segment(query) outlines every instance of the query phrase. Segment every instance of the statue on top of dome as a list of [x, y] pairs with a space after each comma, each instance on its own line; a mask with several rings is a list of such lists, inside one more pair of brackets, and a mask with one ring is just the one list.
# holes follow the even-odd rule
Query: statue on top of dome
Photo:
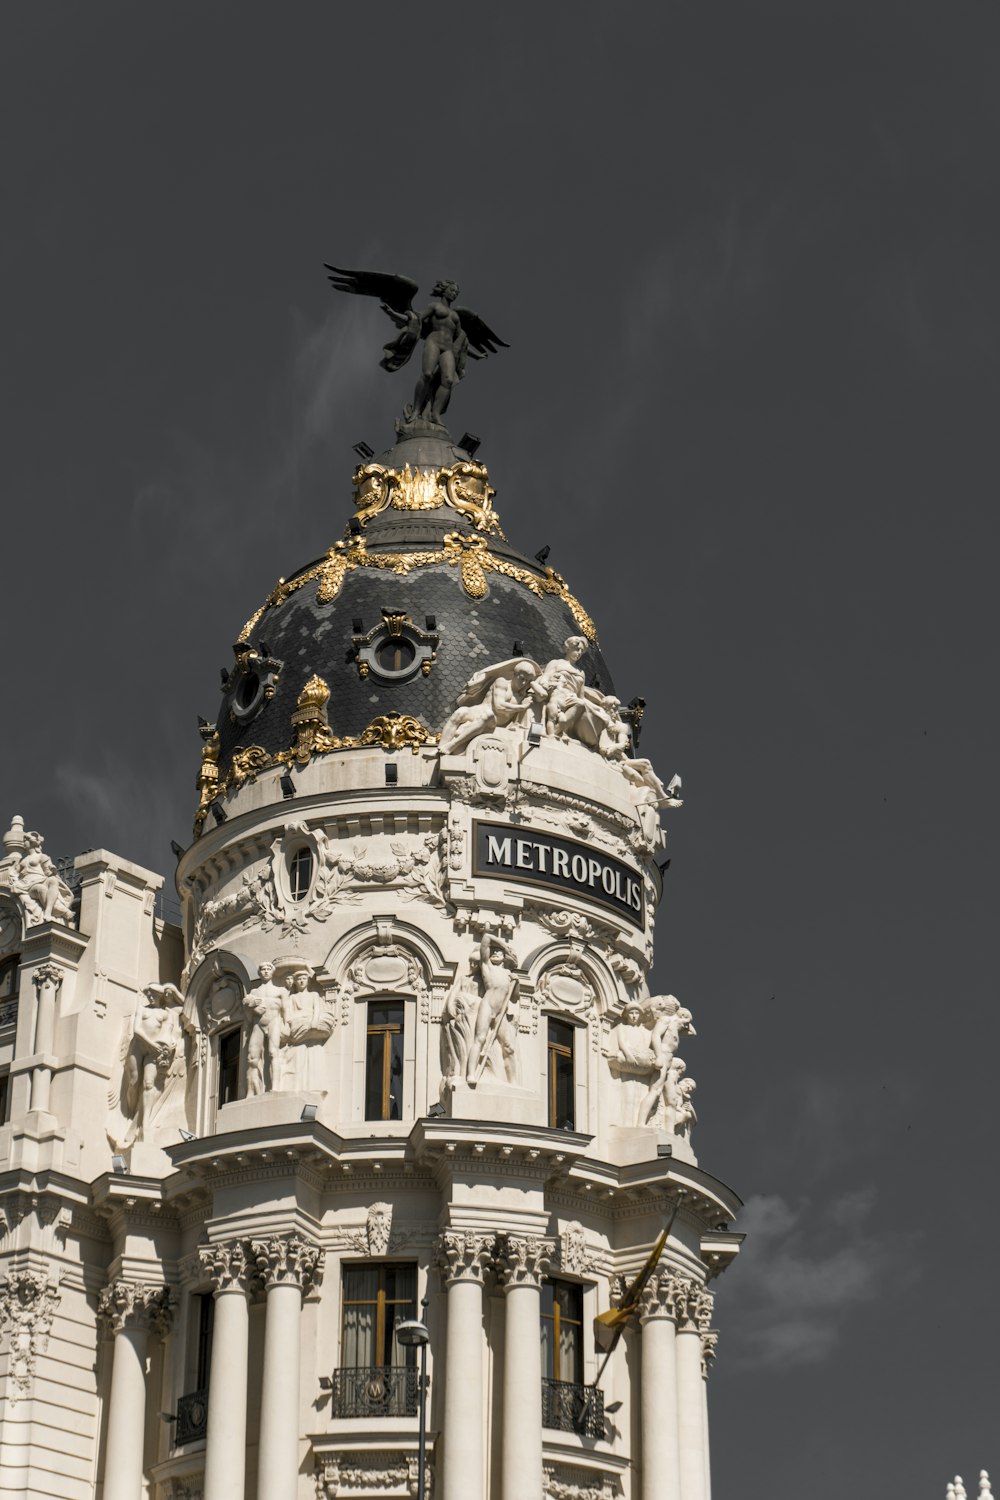
[[413, 299], [419, 288], [416, 282], [399, 274], [350, 270], [326, 265], [331, 283], [336, 290], [378, 298], [382, 309], [400, 331], [397, 338], [384, 346], [381, 367], [392, 373], [407, 364], [418, 342], [422, 339], [421, 369], [412, 404], [404, 407], [404, 426], [422, 422], [441, 428], [454, 386], [464, 377], [467, 358], [479, 359], [508, 347], [477, 314], [467, 308], [453, 306], [460, 290], [455, 281], [441, 280], [432, 286], [430, 304], [420, 312], [413, 307]]

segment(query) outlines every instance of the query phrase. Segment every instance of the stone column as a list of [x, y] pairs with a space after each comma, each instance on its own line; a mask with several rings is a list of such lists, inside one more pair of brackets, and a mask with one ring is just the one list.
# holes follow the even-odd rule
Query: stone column
[[[53, 1053], [55, 1030], [56, 998], [63, 979], [63, 971], [56, 965], [48, 963], [36, 968], [32, 976], [37, 996], [33, 1047], [34, 1053]], [[30, 1109], [45, 1112], [49, 1111], [51, 1079], [51, 1067], [38, 1064], [32, 1072], [30, 1094]]]
[[437, 1262], [447, 1294], [447, 1329], [444, 1367], [443, 1466], [439, 1466], [444, 1500], [484, 1500], [483, 1412], [483, 1365], [482, 1348], [484, 1267], [492, 1256], [496, 1236], [483, 1236], [473, 1231], [444, 1231], [437, 1244]]
[[163, 1286], [139, 1285], [117, 1280], [101, 1292], [99, 1311], [110, 1324], [114, 1335], [113, 1359], [104, 1472], [103, 1500], [141, 1500], [143, 1489], [143, 1460], [146, 1390], [145, 1386], [147, 1342], [150, 1331], [163, 1338], [170, 1329], [173, 1300], [171, 1292]]
[[324, 1253], [295, 1234], [252, 1243], [252, 1255], [266, 1292], [266, 1308], [257, 1491], [258, 1500], [296, 1500], [298, 1489], [299, 1445], [300, 1329], [302, 1299], [322, 1277]]
[[502, 1411], [502, 1500], [543, 1500], [540, 1309], [540, 1284], [548, 1268], [553, 1243], [536, 1236], [521, 1237], [505, 1234], [497, 1239], [495, 1268], [505, 1295], [505, 1330]]
[[710, 1323], [714, 1298], [700, 1284], [684, 1279], [678, 1291], [677, 1374], [678, 1425], [680, 1444], [681, 1500], [709, 1500], [706, 1485], [705, 1410], [705, 1385], [702, 1372], [702, 1333]]
[[214, 1287], [215, 1307], [208, 1398], [207, 1434], [203, 1500], [244, 1500], [246, 1456], [248, 1346], [248, 1298], [256, 1272], [247, 1241], [232, 1241], [199, 1250], [200, 1260], [211, 1277]]
[[676, 1349], [676, 1333], [678, 1280], [670, 1271], [662, 1270], [651, 1276], [642, 1293], [639, 1305], [641, 1332], [640, 1393], [641, 1458], [641, 1500], [681, 1500], [681, 1477], [679, 1447]]
[[711, 1478], [708, 1403], [708, 1379], [711, 1367], [714, 1361], [719, 1334], [717, 1330], [705, 1329], [701, 1333], [704, 1422], [705, 1490], [706, 1498], [710, 1500], [711, 1492]]

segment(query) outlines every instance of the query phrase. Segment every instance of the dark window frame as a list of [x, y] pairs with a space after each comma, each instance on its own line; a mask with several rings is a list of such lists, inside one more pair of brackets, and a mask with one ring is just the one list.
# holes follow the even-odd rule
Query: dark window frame
[[[563, 1128], [576, 1129], [576, 1035], [579, 1028], [561, 1016], [548, 1015], [546, 1048], [547, 1072], [548, 1123], [550, 1128]], [[569, 1087], [570, 1107], [568, 1111], [560, 1108], [561, 1084], [568, 1079]], [[563, 1034], [563, 1040], [553, 1036], [554, 1031]]]
[[[315, 862], [312, 851], [306, 844], [294, 851], [289, 860], [288, 871], [289, 892], [291, 900], [297, 903], [305, 900], [313, 882], [315, 867]], [[303, 869], [306, 873], [304, 879], [302, 875]]]
[[[342, 1262], [341, 1288], [340, 1360], [342, 1368], [348, 1339], [347, 1312], [349, 1307], [375, 1307], [375, 1323], [369, 1368], [374, 1369], [393, 1367], [393, 1335], [396, 1319], [392, 1318], [387, 1329], [386, 1309], [398, 1307], [409, 1309], [409, 1317], [417, 1317], [417, 1263], [413, 1261], [397, 1261], [375, 1262]], [[375, 1272], [377, 1279], [376, 1298], [348, 1296], [349, 1280], [352, 1274], [369, 1275]], [[386, 1296], [388, 1279], [397, 1276], [402, 1272], [410, 1272], [412, 1276], [412, 1296]], [[416, 1348], [408, 1345], [405, 1349], [403, 1365], [408, 1368], [414, 1366], [416, 1361]]]
[[[546, 1323], [551, 1327], [550, 1341], [546, 1344], [543, 1337], [543, 1378], [574, 1384], [583, 1384], [584, 1358], [583, 1340], [584, 1320], [584, 1286], [580, 1283], [558, 1278], [546, 1278], [542, 1285], [542, 1305], [541, 1320], [543, 1335]], [[564, 1326], [573, 1329], [573, 1369], [568, 1371], [563, 1368], [562, 1338]], [[551, 1295], [552, 1313], [544, 1311]], [[572, 1304], [572, 1312], [568, 1313], [563, 1303]]]
[[[365, 1042], [365, 1119], [386, 1121], [401, 1120], [403, 1115], [403, 1089], [405, 1070], [405, 1003], [402, 999], [389, 998], [367, 1002]], [[390, 1019], [378, 1021], [372, 1019], [380, 1011], [390, 1011], [395, 1014]], [[377, 1039], [382, 1039], [377, 1058], [372, 1048]], [[399, 1060], [398, 1074], [393, 1073], [394, 1056]], [[398, 1101], [393, 1092], [394, 1079], [397, 1083]], [[373, 1109], [373, 1099], [377, 1096], [377, 1113]], [[394, 1101], [397, 1105], [397, 1113], [391, 1112]], [[398, 1048], [392, 1044], [398, 1037]]]

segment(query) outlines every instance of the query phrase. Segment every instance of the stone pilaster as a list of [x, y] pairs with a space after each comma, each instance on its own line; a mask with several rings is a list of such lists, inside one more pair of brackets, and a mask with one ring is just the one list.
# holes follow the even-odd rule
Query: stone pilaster
[[469, 1230], [445, 1230], [435, 1246], [435, 1260], [447, 1293], [447, 1322], [443, 1435], [443, 1460], [437, 1460], [442, 1476], [443, 1500], [484, 1500], [483, 1416], [483, 1287], [485, 1270], [493, 1258], [497, 1236]]
[[[36, 1003], [33, 1050], [38, 1055], [51, 1056], [54, 1046], [57, 997], [63, 981], [63, 970], [57, 965], [50, 962], [39, 966], [33, 971], [32, 979], [36, 992]], [[30, 1090], [30, 1108], [35, 1111], [49, 1112], [52, 1070], [48, 1063], [40, 1063], [32, 1071]]]

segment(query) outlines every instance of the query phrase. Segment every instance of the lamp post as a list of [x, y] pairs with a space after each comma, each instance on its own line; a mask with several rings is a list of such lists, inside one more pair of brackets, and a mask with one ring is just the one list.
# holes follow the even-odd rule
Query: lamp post
[[[407, 1320], [396, 1324], [395, 1335], [399, 1343], [405, 1347], [420, 1347], [420, 1362], [418, 1382], [419, 1414], [418, 1462], [418, 1477], [417, 1500], [425, 1500], [426, 1400], [426, 1364], [429, 1333], [424, 1320]], [[421, 1310], [425, 1318], [429, 1300], [426, 1296], [421, 1302]]]

